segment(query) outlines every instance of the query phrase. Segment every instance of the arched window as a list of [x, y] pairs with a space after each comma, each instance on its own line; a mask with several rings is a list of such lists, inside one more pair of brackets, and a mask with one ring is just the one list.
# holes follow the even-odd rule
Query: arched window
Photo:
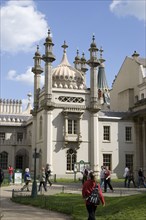
[[43, 124], [43, 120], [42, 116], [40, 116], [39, 125], [39, 138], [41, 139], [42, 138], [42, 134]]
[[1, 153], [0, 154], [0, 167], [3, 169], [7, 169], [8, 167], [8, 153], [4, 151]]
[[71, 149], [70, 148], [67, 152], [67, 171], [73, 171], [74, 169], [74, 165], [76, 162], [77, 154], [75, 150]]

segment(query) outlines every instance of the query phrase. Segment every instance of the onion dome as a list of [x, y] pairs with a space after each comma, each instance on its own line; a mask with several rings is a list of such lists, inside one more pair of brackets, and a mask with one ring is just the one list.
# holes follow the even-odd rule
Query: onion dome
[[64, 40], [64, 45], [62, 47], [64, 48], [63, 55], [61, 62], [57, 67], [52, 70], [52, 78], [53, 78], [52, 82], [52, 86], [56, 88], [74, 89], [84, 89], [85, 85], [84, 78], [82, 75], [82, 72], [78, 70], [71, 66], [69, 62], [68, 61], [66, 53], [66, 48], [69, 46], [67, 46], [65, 41]]

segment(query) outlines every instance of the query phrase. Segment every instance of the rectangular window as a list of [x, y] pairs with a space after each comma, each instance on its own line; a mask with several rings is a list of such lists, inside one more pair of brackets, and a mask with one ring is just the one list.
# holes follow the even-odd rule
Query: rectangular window
[[126, 164], [125, 162], [125, 168], [127, 166], [132, 172], [133, 170], [133, 154], [126, 154], [125, 156], [125, 160]]
[[132, 127], [125, 127], [125, 141], [132, 141]]
[[110, 141], [110, 126], [103, 126], [103, 140], [106, 141]]
[[5, 138], [5, 133], [4, 132], [0, 132], [0, 140], [3, 140], [4, 142]]
[[18, 132], [17, 135], [17, 139], [18, 143], [20, 140], [22, 143], [23, 137], [23, 133], [22, 132]]
[[111, 170], [112, 169], [111, 160], [112, 155], [110, 154], [103, 154], [103, 166], [108, 166], [109, 170]]
[[69, 118], [68, 123], [68, 134], [77, 134], [77, 120], [70, 120]]

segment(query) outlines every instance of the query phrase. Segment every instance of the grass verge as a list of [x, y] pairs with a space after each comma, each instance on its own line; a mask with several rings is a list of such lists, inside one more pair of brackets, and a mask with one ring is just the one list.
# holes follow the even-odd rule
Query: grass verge
[[[117, 197], [105, 197], [106, 204], [105, 208], [101, 205], [97, 207], [96, 215], [98, 220], [125, 220], [129, 219], [134, 220], [134, 219], [139, 220], [145, 220], [146, 218], [146, 193], [141, 194], [129, 196], [123, 197], [125, 196]], [[85, 204], [81, 196], [82, 195], [74, 194], [69, 194], [61, 193], [59, 194], [47, 196], [38, 196], [35, 199], [27, 196], [28, 197], [19, 197], [13, 198], [13, 201], [23, 204], [36, 206], [42, 208], [51, 210], [64, 213], [69, 215], [72, 216], [72, 220], [86, 220], [87, 218], [87, 212], [85, 206]]]

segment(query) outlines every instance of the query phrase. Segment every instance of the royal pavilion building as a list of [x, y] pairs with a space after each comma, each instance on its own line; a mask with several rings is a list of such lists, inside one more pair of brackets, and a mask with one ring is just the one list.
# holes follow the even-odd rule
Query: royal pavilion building
[[[70, 64], [67, 57], [68, 46], [65, 41], [62, 46], [63, 54], [61, 62], [57, 67], [53, 67], [53, 63], [56, 59], [53, 50], [54, 44], [49, 32], [44, 44], [44, 55], [40, 54], [38, 45], [34, 57], [34, 64], [32, 68], [32, 74], [34, 74], [34, 79], [33, 108], [30, 100], [31, 94], [28, 94], [28, 105], [25, 111], [22, 111], [22, 103], [18, 100], [0, 100], [0, 165], [5, 171], [10, 163], [14, 168], [24, 170], [28, 166], [33, 173], [34, 167], [34, 150], [36, 149], [38, 157], [36, 160], [37, 175], [42, 167], [49, 163], [53, 174], [57, 177], [74, 178], [74, 171], [80, 177], [82, 169], [87, 166], [98, 174], [102, 165], [109, 166], [112, 173], [113, 178], [119, 177], [123, 177], [124, 168], [127, 164], [136, 174], [138, 170], [141, 166], [146, 174], [146, 58], [140, 58], [138, 53], [135, 51], [132, 57], [126, 57], [116, 77], [110, 90], [107, 83], [104, 62], [102, 55], [103, 50], [97, 48], [94, 35], [89, 48], [89, 59], [85, 60], [84, 52], [80, 58], [78, 49], [73, 65]], [[90, 78], [90, 88], [87, 88], [86, 81], [87, 70], [89, 70]], [[43, 73], [45, 78], [43, 88], [40, 84]]]

